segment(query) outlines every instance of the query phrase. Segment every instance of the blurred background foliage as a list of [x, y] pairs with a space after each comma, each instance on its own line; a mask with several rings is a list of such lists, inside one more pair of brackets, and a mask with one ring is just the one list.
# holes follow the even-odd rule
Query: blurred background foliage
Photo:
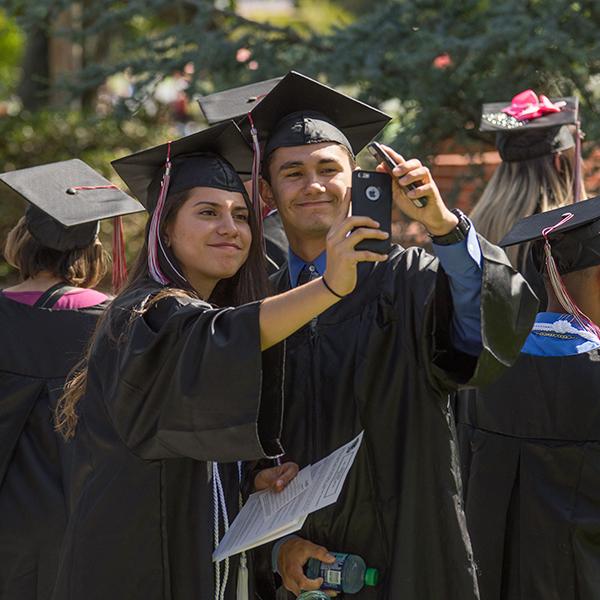
[[[477, 131], [481, 102], [507, 99], [528, 87], [550, 95], [578, 95], [581, 101], [583, 126], [587, 134], [586, 154], [593, 152], [600, 135], [600, 3], [595, 0], [462, 0], [229, 0], [0, 0], [0, 167], [1, 171], [74, 157], [83, 159], [118, 183], [108, 164], [112, 158], [205, 127], [194, 96], [299, 70], [383, 108], [395, 117], [383, 137], [406, 154], [433, 161], [439, 153], [477, 153], [493, 149], [492, 142]], [[19, 217], [23, 207], [3, 189], [0, 213], [0, 240]], [[482, 165], [476, 161], [455, 182], [451, 193], [458, 195], [468, 179], [478, 182], [470, 193], [475, 201], [484, 174]], [[130, 256], [138, 249], [143, 217], [127, 219]], [[0, 285], [10, 281], [11, 273], [0, 261]]]

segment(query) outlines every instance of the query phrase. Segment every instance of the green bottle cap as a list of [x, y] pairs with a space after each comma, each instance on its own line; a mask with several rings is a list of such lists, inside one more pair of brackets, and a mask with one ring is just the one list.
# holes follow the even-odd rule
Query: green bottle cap
[[366, 586], [376, 586], [378, 582], [379, 576], [379, 571], [375, 568], [367, 568], [365, 574], [364, 578], [364, 582]]

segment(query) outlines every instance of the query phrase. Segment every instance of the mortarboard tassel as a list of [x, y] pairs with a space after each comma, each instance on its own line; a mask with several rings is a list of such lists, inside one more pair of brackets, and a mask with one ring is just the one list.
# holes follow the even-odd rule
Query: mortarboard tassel
[[[151, 277], [158, 283], [163, 285], [172, 284], [179, 286], [192, 288], [185, 276], [176, 265], [176, 261], [172, 260], [170, 253], [164, 245], [160, 233], [160, 229], [166, 204], [170, 182], [172, 166], [171, 159], [171, 140], [167, 144], [167, 155], [165, 163], [165, 170], [161, 184], [158, 201], [151, 218], [148, 234], [148, 266]], [[161, 257], [167, 264], [167, 268], [171, 269], [171, 273], [168, 277], [161, 267], [160, 262]]]
[[260, 195], [259, 186], [261, 159], [261, 155], [260, 146], [258, 138], [258, 133], [253, 120], [252, 114], [249, 112], [247, 115], [251, 126], [250, 133], [252, 139], [253, 151], [253, 160], [251, 177], [252, 183], [252, 203], [256, 218], [258, 231], [262, 241], [263, 250], [266, 254], [266, 248], [263, 233], [263, 218]]
[[160, 267], [158, 255], [159, 248], [162, 244], [160, 237], [160, 226], [170, 180], [171, 166], [171, 142], [169, 141], [167, 145], [167, 155], [165, 165], [165, 170], [162, 181], [158, 201], [152, 215], [148, 237], [148, 266], [151, 277], [158, 283], [165, 285], [170, 282], [163, 273]]
[[586, 331], [600, 338], [600, 327], [593, 322], [577, 305], [568, 292], [560, 274], [554, 258], [551, 252], [551, 245], [548, 238], [549, 234], [556, 229], [569, 221], [575, 216], [569, 212], [564, 214], [562, 219], [555, 225], [542, 230], [542, 234], [544, 238], [545, 263], [551, 285], [558, 301], [565, 311], [573, 316], [578, 324]]

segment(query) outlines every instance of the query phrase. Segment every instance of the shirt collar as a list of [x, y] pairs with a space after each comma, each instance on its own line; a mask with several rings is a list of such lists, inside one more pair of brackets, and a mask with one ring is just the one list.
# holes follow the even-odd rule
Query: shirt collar
[[309, 265], [313, 264], [318, 274], [319, 275], [323, 275], [326, 268], [326, 251], [323, 251], [316, 259], [311, 262], [306, 262], [295, 254], [290, 247], [288, 254], [288, 267], [290, 278], [290, 283], [292, 287], [296, 287], [299, 275], [304, 268]]

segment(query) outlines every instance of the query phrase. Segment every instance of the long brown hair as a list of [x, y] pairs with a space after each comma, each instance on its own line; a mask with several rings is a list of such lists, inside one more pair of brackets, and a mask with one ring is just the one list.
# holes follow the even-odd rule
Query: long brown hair
[[[543, 212], [572, 203], [573, 171], [572, 161], [564, 154], [553, 154], [529, 160], [509, 162], [502, 162], [495, 171], [470, 216], [478, 233], [496, 245], [520, 219], [538, 213]], [[524, 259], [528, 253], [528, 245], [521, 248], [515, 247], [507, 249], [507, 253], [513, 265], [519, 269], [524, 269]]]
[[44, 246], [33, 237], [27, 227], [26, 218], [22, 217], [8, 234], [4, 248], [4, 255], [7, 262], [13, 267], [19, 270], [20, 278], [24, 280], [34, 277], [41, 272], [46, 271], [74, 286], [86, 288], [93, 288], [98, 284], [107, 271], [108, 257], [98, 238], [84, 248], [64, 251], [55, 250]]
[[[248, 197], [244, 195], [249, 211], [249, 221], [252, 237], [248, 258], [235, 275], [218, 283], [208, 301], [218, 306], [236, 306], [264, 298], [267, 294], [267, 280], [262, 238], [257, 220]], [[105, 329], [113, 342], [118, 343], [120, 336], [114, 332], [113, 302], [97, 325], [85, 355], [72, 371], [65, 385], [63, 394], [58, 403], [55, 414], [55, 427], [67, 440], [74, 437], [78, 420], [77, 405], [86, 390], [89, 361], [96, 338]], [[144, 243], [129, 274], [128, 279], [115, 300], [151, 280], [148, 265], [147, 227]], [[170, 296], [198, 298], [198, 294], [189, 289], [180, 289], [166, 286], [142, 307], [136, 307], [132, 310], [130, 322], [140, 316], [161, 299]], [[169, 201], [161, 227], [162, 236], [167, 226], [176, 216], [179, 210], [189, 196], [189, 189], [169, 196]]]

